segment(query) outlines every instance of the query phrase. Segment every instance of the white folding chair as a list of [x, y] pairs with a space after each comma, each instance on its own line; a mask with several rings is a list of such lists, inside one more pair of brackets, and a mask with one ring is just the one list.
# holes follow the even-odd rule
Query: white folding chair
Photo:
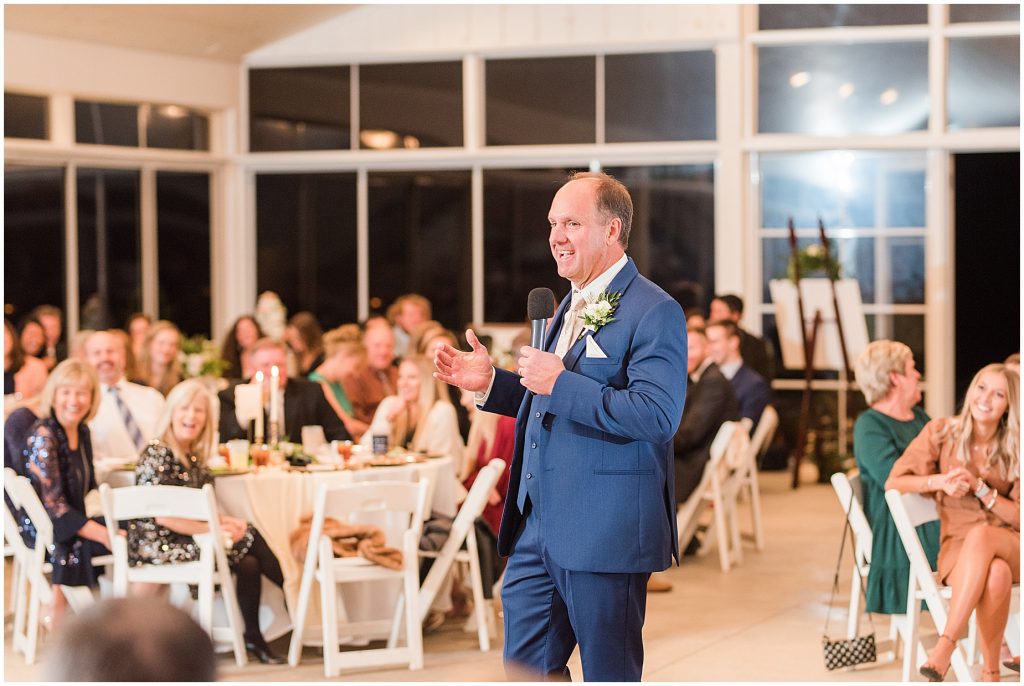
[[[904, 652], [903, 681], [910, 681], [915, 667], [924, 661], [919, 651], [909, 649], [919, 643], [919, 611], [921, 599], [926, 602], [937, 632], [943, 634], [947, 620], [948, 603], [953, 591], [949, 586], [940, 586], [929, 564], [916, 532], [916, 527], [939, 518], [934, 500], [915, 493], [902, 494], [890, 488], [885, 494], [886, 500], [904, 547], [910, 560], [908, 599], [906, 648]], [[964, 654], [959, 641], [952, 654], [951, 665], [954, 674], [959, 681], [974, 681], [969, 664], [973, 660], [976, 642], [974, 620], [972, 615]], [[1013, 615], [1019, 616], [1019, 585], [1014, 585], [1011, 609], [1011, 617], [1007, 627], [1018, 621]], [[914, 665], [915, 653], [919, 661]]]
[[[468, 565], [474, 601], [474, 606], [480, 649], [486, 653], [490, 648], [490, 635], [493, 630], [494, 614], [484, 597], [475, 526], [475, 521], [485, 509], [490, 494], [505, 469], [505, 462], [499, 459], [492, 459], [479, 473], [452, 524], [449, 536], [440, 551], [419, 551], [420, 557], [435, 558], [420, 590], [419, 603], [421, 621], [425, 619], [436, 596], [454, 562]], [[466, 550], [461, 549], [465, 541]]]
[[717, 538], [719, 551], [720, 564], [723, 571], [727, 571], [741, 560], [738, 524], [736, 520], [735, 500], [724, 498], [723, 486], [736, 465], [741, 462], [749, 441], [748, 427], [750, 423], [747, 418], [738, 422], [729, 421], [722, 424], [710, 448], [710, 459], [706, 465], [699, 486], [677, 512], [677, 527], [680, 537], [680, 551], [684, 550], [696, 532], [703, 512], [709, 504], [713, 510], [713, 519], [700, 553], [706, 553], [711, 538]]
[[[418, 551], [429, 487], [427, 479], [413, 483], [383, 481], [335, 486], [321, 485], [316, 497], [289, 653], [289, 663], [295, 667], [300, 661], [305, 620], [314, 579], [320, 584], [324, 666], [325, 676], [329, 678], [339, 675], [341, 669], [407, 663], [413, 671], [423, 666], [422, 629], [419, 606], [419, 588]], [[327, 516], [346, 523], [365, 522], [368, 517], [380, 522], [383, 517], [391, 517], [384, 529], [402, 529], [401, 540], [387, 543], [402, 550], [403, 565], [401, 570], [388, 569], [360, 557], [334, 557], [330, 538], [322, 534]], [[392, 619], [349, 623], [339, 628], [337, 584], [368, 581], [401, 581], [402, 590]], [[339, 652], [339, 638], [342, 628], [347, 634], [362, 635], [390, 629], [386, 648]], [[404, 621], [406, 645], [398, 647], [398, 636]]]
[[[219, 516], [212, 486], [208, 484], [199, 489], [176, 486], [146, 485], [113, 489], [102, 483], [100, 490], [103, 511], [113, 544], [114, 569], [113, 580], [114, 595], [121, 598], [128, 595], [129, 583], [174, 584], [195, 584], [199, 587], [198, 600], [199, 624], [216, 640], [228, 640], [233, 649], [237, 665], [242, 667], [247, 661], [242, 632], [242, 620], [225, 551], [225, 539], [219, 527]], [[207, 524], [208, 532], [192, 536], [200, 550], [200, 559], [190, 562], [158, 564], [128, 565], [128, 540], [117, 533], [117, 521], [161, 517], [193, 520]], [[213, 606], [215, 590], [218, 585], [225, 604], [228, 627], [213, 627]]]
[[[12, 575], [8, 608], [14, 608], [13, 636], [23, 638], [25, 627], [25, 611], [27, 607], [28, 580], [25, 570], [32, 552], [22, 539], [14, 513], [8, 507], [4, 507], [4, 536], [12, 556]], [[12, 468], [4, 468], [4, 493], [15, 508], [19, 507], [15, 485], [18, 475]], [[18, 651], [20, 639], [13, 645]]]
[[780, 420], [778, 413], [774, 407], [769, 404], [765, 408], [751, 437], [751, 451], [756, 463], [758, 469], [761, 468], [763, 459], [778, 427]]

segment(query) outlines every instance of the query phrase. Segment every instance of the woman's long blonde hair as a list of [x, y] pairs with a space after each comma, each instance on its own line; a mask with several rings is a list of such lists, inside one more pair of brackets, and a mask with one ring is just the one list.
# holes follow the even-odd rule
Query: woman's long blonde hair
[[442, 402], [451, 404], [447, 393], [441, 382], [433, 377], [434, 366], [432, 362], [422, 355], [413, 355], [404, 357], [401, 364], [414, 364], [419, 372], [420, 382], [419, 396], [417, 401], [418, 411], [417, 419], [414, 427], [410, 426], [410, 412], [400, 413], [393, 422], [389, 439], [390, 445], [399, 446], [405, 445], [405, 438], [410, 428], [415, 429], [410, 448], [416, 450], [422, 443], [425, 424], [424, 420], [436, 403]]
[[1012, 480], [1019, 478], [1019, 452], [1020, 448], [1019, 433], [1020, 422], [1019, 405], [1019, 375], [1002, 363], [988, 364], [976, 373], [965, 395], [963, 406], [959, 414], [951, 418], [944, 428], [936, 434], [936, 440], [942, 442], [949, 440], [954, 442], [954, 456], [961, 464], [970, 464], [970, 446], [974, 431], [974, 422], [971, 412], [971, 398], [983, 375], [994, 372], [1002, 375], [1007, 384], [1007, 409], [1000, 420], [996, 431], [995, 448], [987, 457], [986, 469], [990, 470], [995, 469], [1001, 478]]
[[215, 394], [211, 392], [203, 382], [197, 379], [189, 379], [177, 384], [169, 393], [162, 413], [156, 425], [155, 435], [171, 449], [180, 462], [188, 466], [187, 457], [173, 433], [172, 422], [174, 410], [191, 402], [198, 394], [206, 398], [208, 407], [206, 423], [191, 451], [204, 466], [216, 449], [214, 445], [219, 418], [219, 400]]
[[486, 447], [488, 453], [492, 452], [498, 423], [499, 415], [483, 411], [478, 408], [473, 414], [467, 440], [467, 444], [459, 474], [459, 480], [464, 481], [475, 470], [479, 451], [482, 446]]
[[[151, 347], [156, 336], [162, 332], [168, 330], [174, 331], [178, 336], [180, 349], [182, 335], [180, 330], [174, 323], [167, 320], [160, 320], [153, 323], [147, 332], [137, 366], [140, 377], [145, 383], [166, 395], [176, 386], [181, 379], [181, 369], [177, 360], [171, 361], [162, 378], [153, 378], [151, 369], [152, 361]], [[127, 348], [131, 349], [130, 342]]]

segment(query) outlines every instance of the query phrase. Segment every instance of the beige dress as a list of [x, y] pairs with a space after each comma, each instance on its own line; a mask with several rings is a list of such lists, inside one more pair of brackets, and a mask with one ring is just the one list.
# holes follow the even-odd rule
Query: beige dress
[[[938, 578], [944, 582], [956, 563], [963, 542], [969, 530], [980, 523], [1008, 529], [1015, 534], [1014, 538], [1016, 547], [1011, 564], [1015, 583], [1019, 582], [1019, 533], [991, 511], [986, 510], [979, 499], [970, 494], [964, 497], [952, 497], [941, 491], [934, 493], [940, 518], [940, 548], [938, 560]], [[941, 441], [937, 438], [949, 421], [946, 417], [930, 421], [895, 463], [890, 474], [890, 478], [911, 474], [923, 476], [939, 473], [946, 473], [958, 466], [964, 466], [954, 455], [955, 442], [949, 433]], [[1020, 499], [1020, 476], [1001, 477], [996, 469], [982, 471], [973, 463], [965, 466], [971, 473], [981, 478], [1001, 495], [1013, 501], [1019, 509]]]

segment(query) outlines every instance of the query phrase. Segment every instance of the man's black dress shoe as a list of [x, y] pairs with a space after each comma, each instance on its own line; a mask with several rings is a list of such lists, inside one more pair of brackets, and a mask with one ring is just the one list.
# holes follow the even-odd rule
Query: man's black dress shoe
[[256, 641], [247, 639], [245, 641], [245, 648], [248, 654], [254, 657], [262, 664], [283, 664], [287, 662], [286, 658], [276, 655], [262, 638]]

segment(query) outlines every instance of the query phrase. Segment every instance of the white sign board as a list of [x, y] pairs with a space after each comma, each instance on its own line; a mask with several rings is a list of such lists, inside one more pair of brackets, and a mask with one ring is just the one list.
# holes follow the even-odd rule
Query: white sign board
[[[811, 278], [800, 280], [806, 328], [809, 337], [816, 310], [821, 312], [822, 324], [818, 332], [814, 353], [814, 370], [839, 370], [844, 366], [829, 279]], [[775, 309], [776, 322], [784, 366], [789, 369], [805, 369], [805, 364], [796, 285], [788, 279], [776, 279], [769, 282], [770, 293]], [[851, 366], [869, 342], [858, 282], [854, 279], [842, 279], [836, 282], [836, 293], [849, 360]]]

